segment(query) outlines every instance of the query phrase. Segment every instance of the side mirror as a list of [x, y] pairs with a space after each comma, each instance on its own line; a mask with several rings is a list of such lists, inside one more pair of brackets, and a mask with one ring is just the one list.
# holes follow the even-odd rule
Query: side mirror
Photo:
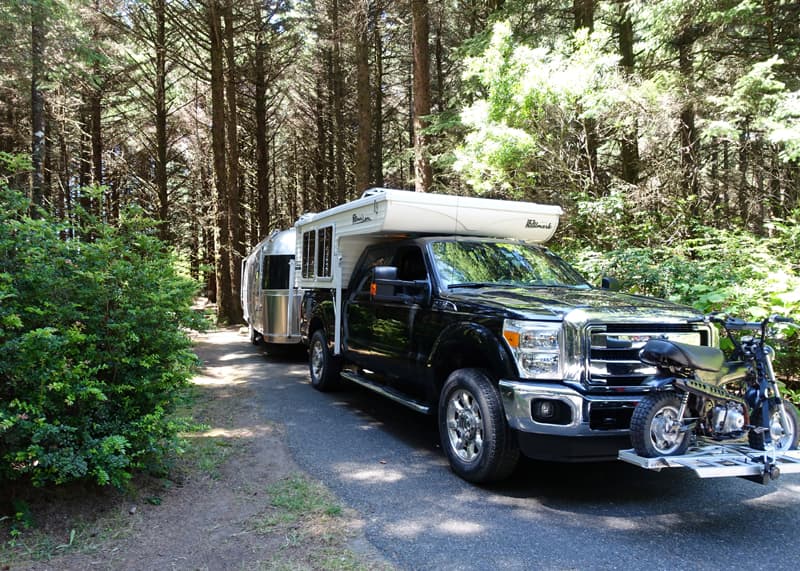
[[376, 266], [373, 270], [372, 282], [370, 288], [370, 294], [371, 298], [380, 298], [393, 297], [395, 292], [395, 283], [397, 279], [398, 268], [391, 266]]
[[619, 281], [615, 278], [607, 276], [603, 276], [601, 283], [601, 288], [605, 290], [612, 291], [618, 291], [621, 289], [621, 285]]
[[430, 286], [427, 280], [397, 280], [398, 268], [390, 266], [376, 266], [372, 271], [372, 281], [370, 287], [370, 298], [374, 301], [383, 301], [403, 303], [407, 304], [424, 303], [430, 298]]

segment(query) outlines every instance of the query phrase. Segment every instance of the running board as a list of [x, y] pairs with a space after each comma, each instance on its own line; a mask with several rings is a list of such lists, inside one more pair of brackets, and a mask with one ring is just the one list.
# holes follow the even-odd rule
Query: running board
[[348, 371], [342, 371], [340, 374], [342, 378], [351, 381], [397, 402], [411, 409], [424, 414], [430, 414], [430, 407], [411, 398], [396, 389], [382, 385], [364, 377]]
[[682, 455], [648, 458], [637, 455], [633, 449], [619, 451], [618, 459], [649, 470], [659, 471], [665, 468], [690, 468], [701, 478], [728, 477], [744, 477], [761, 483], [765, 483], [781, 474], [800, 473], [800, 451], [796, 450], [774, 453], [767, 453], [739, 444], [722, 445], [717, 443], [706, 442], [690, 448], [687, 453]]

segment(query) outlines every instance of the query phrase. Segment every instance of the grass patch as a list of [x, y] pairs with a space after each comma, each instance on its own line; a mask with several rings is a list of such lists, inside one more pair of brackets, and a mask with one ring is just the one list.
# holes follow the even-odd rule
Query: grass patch
[[301, 475], [292, 475], [266, 488], [271, 502], [269, 511], [254, 522], [254, 531], [265, 535], [283, 538], [280, 546], [271, 559], [259, 563], [258, 569], [266, 571], [300, 571], [304, 570], [365, 571], [376, 569], [375, 562], [368, 563], [346, 546], [351, 534], [340, 519], [344, 514], [343, 508], [330, 491], [321, 484]]
[[15, 525], [12, 518], [0, 518], [0, 532], [10, 539], [0, 542], [0, 561], [5, 565], [17, 565], [40, 561], [48, 561], [67, 553], [94, 553], [101, 549], [106, 542], [122, 537], [130, 533], [132, 522], [129, 516], [119, 513], [90, 520], [79, 517], [69, 523], [66, 527], [61, 529], [45, 528], [41, 529], [36, 527], [36, 523], [32, 521], [22, 528]]
[[342, 514], [342, 507], [325, 487], [300, 475], [293, 475], [272, 485], [267, 488], [272, 508], [269, 513], [256, 523], [255, 530], [262, 533], [268, 532], [274, 527], [283, 525], [290, 526], [304, 520], [338, 517]]

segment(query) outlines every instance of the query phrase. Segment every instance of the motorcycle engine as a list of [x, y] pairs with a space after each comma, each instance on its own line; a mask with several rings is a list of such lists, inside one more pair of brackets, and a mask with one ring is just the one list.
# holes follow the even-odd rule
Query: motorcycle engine
[[714, 407], [712, 414], [714, 432], [719, 433], [732, 433], [742, 431], [745, 423], [744, 416], [741, 405], [731, 402], [724, 404], [719, 404]]

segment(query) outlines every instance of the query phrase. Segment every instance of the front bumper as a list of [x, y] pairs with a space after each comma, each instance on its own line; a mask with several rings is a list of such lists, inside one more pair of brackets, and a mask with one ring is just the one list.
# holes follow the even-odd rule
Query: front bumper
[[[628, 436], [630, 417], [641, 396], [636, 394], [612, 395], [585, 395], [568, 386], [542, 383], [523, 382], [503, 379], [498, 383], [508, 423], [510, 427], [520, 432], [534, 434], [564, 437], [597, 437]], [[534, 401], [556, 401], [562, 410], [569, 410], [569, 415], [562, 415], [550, 422], [535, 419], [533, 411]]]

